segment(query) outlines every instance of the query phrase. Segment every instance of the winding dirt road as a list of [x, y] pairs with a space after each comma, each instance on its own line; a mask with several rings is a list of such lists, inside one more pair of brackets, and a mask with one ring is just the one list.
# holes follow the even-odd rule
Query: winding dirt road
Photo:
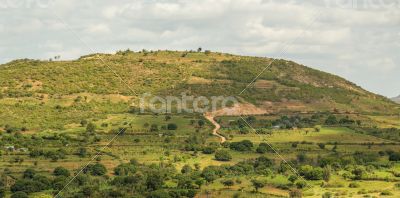
[[214, 135], [220, 138], [220, 143], [224, 143], [226, 140], [226, 138], [218, 133], [218, 130], [222, 127], [214, 120], [214, 116], [210, 114], [205, 114], [204, 117], [212, 123], [215, 127], [213, 130], [213, 135]]

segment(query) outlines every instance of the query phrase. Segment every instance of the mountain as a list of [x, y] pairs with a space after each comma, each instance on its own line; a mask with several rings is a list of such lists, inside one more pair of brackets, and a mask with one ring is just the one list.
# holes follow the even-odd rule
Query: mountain
[[[16, 60], [0, 66], [0, 99], [0, 105], [5, 106], [0, 114], [0, 124], [5, 123], [37, 123], [31, 128], [61, 128], [70, 123], [78, 123], [82, 119], [95, 116], [103, 117], [115, 113], [128, 112], [129, 105], [137, 108], [142, 94], [149, 93], [160, 96], [180, 96], [182, 92], [195, 96], [234, 96], [243, 104], [256, 108], [253, 112], [267, 112], [271, 113], [327, 111], [384, 114], [390, 114], [399, 112], [398, 105], [386, 98], [367, 91], [356, 85], [338, 76], [307, 67], [288, 60], [276, 60], [269, 58], [242, 56], [221, 53], [178, 51], [149, 51], [133, 52], [128, 50], [118, 52], [114, 54], [94, 54], [81, 57], [77, 60], [65, 61]], [[256, 80], [249, 87], [248, 85], [258, 76]]]
[[392, 101], [399, 103], [400, 103], [400, 95], [391, 99], [394, 100]]

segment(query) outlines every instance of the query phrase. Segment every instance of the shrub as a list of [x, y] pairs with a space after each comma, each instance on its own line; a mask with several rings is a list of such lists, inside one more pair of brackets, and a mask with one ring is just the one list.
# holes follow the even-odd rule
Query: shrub
[[58, 176], [62, 176], [69, 177], [70, 175], [70, 174], [69, 170], [63, 167], [56, 167], [53, 172], [53, 175]]
[[235, 184], [233, 180], [229, 179], [225, 180], [221, 182], [224, 186], [233, 186]]
[[394, 152], [389, 155], [389, 160], [392, 161], [400, 161], [400, 153], [398, 152]]
[[95, 133], [96, 127], [96, 125], [91, 122], [88, 124], [87, 124], [86, 128], [86, 132], [89, 133]]
[[186, 164], [186, 165], [183, 166], [181, 170], [181, 173], [184, 174], [191, 173], [193, 169], [192, 168], [191, 166]]
[[319, 167], [315, 168], [309, 165], [305, 165], [300, 168], [300, 174], [304, 176], [307, 180], [319, 180], [323, 179], [323, 169]]
[[91, 164], [87, 166], [84, 170], [85, 173], [89, 173], [94, 176], [101, 176], [106, 174], [107, 172], [107, 170], [105, 166], [99, 163], [95, 163], [97, 164]]
[[128, 163], [123, 163], [125, 164], [121, 164], [114, 168], [114, 174], [119, 176], [123, 176], [132, 175], [135, 173], [136, 173], [136, 166], [134, 164]]
[[26, 178], [31, 179], [35, 176], [36, 172], [34, 169], [30, 168], [29, 168], [25, 170], [23, 174], [23, 178]]
[[389, 196], [394, 194], [388, 190], [385, 190], [381, 192], [380, 195], [385, 196]]
[[215, 154], [215, 159], [219, 161], [229, 161], [233, 158], [232, 157], [228, 151], [220, 150], [221, 151], [217, 151]]
[[360, 186], [360, 184], [355, 182], [353, 182], [349, 184], [349, 188], [359, 188]]
[[253, 146], [253, 143], [249, 140], [244, 140], [240, 142], [234, 142], [230, 143], [230, 149], [238, 151], [251, 151]]
[[295, 185], [296, 185], [297, 188], [302, 189], [307, 186], [307, 183], [305, 181], [301, 180], [302, 181], [297, 181]]
[[257, 180], [251, 180], [251, 182], [253, 186], [254, 187], [256, 192], [258, 192], [259, 188], [263, 188], [265, 185], [265, 183], [261, 181]]
[[170, 123], [167, 125], [167, 129], [170, 130], [177, 130], [178, 126], [174, 123]]
[[207, 147], [203, 148], [202, 152], [205, 154], [211, 154], [215, 152], [215, 149], [211, 147]]
[[256, 150], [257, 153], [263, 154], [268, 152], [269, 150], [270, 152], [270, 146], [266, 143], [260, 143], [257, 149]]
[[322, 198], [331, 198], [332, 197], [332, 193], [330, 192], [325, 192], [322, 196]]

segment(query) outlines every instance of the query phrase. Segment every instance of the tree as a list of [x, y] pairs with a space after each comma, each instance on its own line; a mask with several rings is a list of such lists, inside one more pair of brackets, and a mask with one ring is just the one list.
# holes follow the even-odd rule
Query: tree
[[96, 127], [97, 126], [93, 123], [91, 122], [87, 124], [86, 128], [86, 132], [89, 133], [95, 133]]
[[305, 165], [300, 168], [300, 174], [304, 176], [307, 180], [318, 180], [323, 179], [323, 169], [319, 167], [313, 168], [313, 167], [309, 165]]
[[389, 160], [392, 161], [400, 161], [400, 152], [392, 152], [394, 153], [390, 153], [389, 156]]
[[92, 164], [87, 166], [84, 171], [86, 174], [87, 172], [94, 176], [101, 176], [106, 174], [107, 172], [107, 170], [105, 166], [99, 163], [95, 163], [97, 164]]
[[288, 179], [291, 183], [293, 183], [297, 180], [297, 176], [294, 175], [290, 175]]
[[23, 178], [31, 179], [35, 176], [36, 172], [34, 169], [30, 168], [29, 168], [25, 170], [23, 174]]
[[328, 116], [329, 117], [325, 120], [325, 124], [328, 125], [336, 125], [338, 122], [336, 116], [332, 115]]
[[192, 168], [190, 165], [187, 164], [183, 166], [181, 170], [181, 173], [184, 174], [191, 173], [193, 169]]
[[192, 189], [194, 188], [193, 181], [189, 176], [185, 175], [181, 175], [178, 180], [178, 188], [183, 189]]
[[353, 175], [354, 173], [354, 179], [357, 180], [361, 180], [365, 172], [364, 167], [359, 166], [355, 168], [352, 172]]
[[253, 143], [249, 140], [242, 140], [244, 141], [236, 142], [232, 142], [229, 147], [230, 147], [230, 149], [238, 151], [251, 151], [253, 147]]
[[266, 143], [260, 143], [257, 149], [256, 150], [257, 153], [263, 154], [267, 153], [270, 149], [269, 145]]
[[197, 121], [199, 122], [198, 123], [199, 127], [203, 127], [205, 125], [205, 121], [201, 119]]
[[164, 180], [162, 176], [159, 172], [155, 171], [153, 171], [147, 175], [146, 184], [148, 190], [154, 191], [160, 189], [164, 184]]
[[70, 175], [70, 171], [67, 169], [63, 167], [56, 167], [53, 172], [53, 175], [58, 176], [62, 176], [69, 177]]
[[256, 192], [258, 192], [261, 187], [262, 189], [265, 185], [265, 183], [261, 181], [253, 179], [252, 181], [251, 179], [251, 182], [253, 186], [254, 187]]
[[222, 150], [220, 150], [216, 152], [215, 155], [215, 159], [219, 161], [229, 161], [233, 158], [232, 157], [228, 151]]
[[121, 164], [114, 168], [114, 171], [115, 175], [121, 176], [125, 176], [132, 175], [136, 173], [136, 166], [134, 164], [130, 163], [123, 163], [125, 164]]
[[86, 157], [87, 153], [87, 152], [86, 148], [82, 147], [80, 148], [79, 148], [78, 152], [78, 156], [84, 158], [82, 157]]
[[179, 127], [174, 123], [170, 123], [167, 125], [167, 129], [170, 130], [175, 130]]

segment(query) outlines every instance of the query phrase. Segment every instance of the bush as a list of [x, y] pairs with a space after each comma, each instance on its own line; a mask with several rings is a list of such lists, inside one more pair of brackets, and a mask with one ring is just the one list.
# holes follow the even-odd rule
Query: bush
[[268, 152], [269, 150], [270, 152], [270, 146], [266, 143], [260, 143], [257, 149], [256, 150], [257, 153], [263, 154]]
[[323, 169], [319, 167], [315, 168], [309, 165], [305, 165], [300, 168], [300, 174], [304, 176], [307, 180], [319, 180], [323, 179]]
[[301, 180], [302, 181], [297, 181], [295, 185], [296, 185], [297, 188], [302, 189], [307, 186], [307, 183], [305, 181]]
[[253, 146], [253, 143], [249, 140], [244, 140], [240, 142], [232, 142], [229, 147], [230, 147], [230, 149], [238, 151], [251, 151]]
[[400, 153], [396, 152], [394, 152], [389, 155], [389, 160], [392, 161], [400, 161]]
[[123, 163], [125, 164], [121, 164], [114, 168], [114, 171], [115, 175], [121, 176], [134, 175], [132, 174], [136, 173], [136, 166], [134, 164], [128, 163]]
[[235, 184], [233, 180], [229, 179], [225, 180], [221, 182], [224, 186], [233, 186]]
[[219, 161], [229, 161], [233, 158], [232, 157], [228, 151], [220, 150], [221, 151], [217, 151], [215, 154], [215, 159]]
[[211, 147], [205, 147], [205, 149], [204, 147], [202, 151], [203, 153], [204, 154], [211, 154], [215, 152], [215, 149]]
[[34, 169], [30, 168], [29, 168], [25, 170], [23, 174], [23, 178], [26, 178], [31, 179], [35, 176], [36, 172]]
[[356, 188], [360, 187], [360, 184], [356, 183], [357, 182], [353, 182], [351, 183], [350, 183], [348, 187], [351, 188]]
[[388, 190], [385, 190], [381, 192], [380, 195], [385, 196], [389, 196], [394, 194]]
[[325, 192], [322, 196], [322, 198], [331, 198], [332, 197], [332, 193], [330, 192]]
[[107, 170], [105, 166], [99, 163], [95, 163], [97, 164], [91, 164], [87, 166], [84, 170], [85, 173], [89, 173], [94, 176], [101, 176], [106, 174], [107, 172]]
[[87, 124], [86, 128], [86, 132], [89, 133], [95, 133], [96, 127], [96, 125], [91, 122], [88, 124]]
[[67, 169], [63, 167], [56, 167], [53, 172], [54, 175], [57, 176], [62, 176], [69, 177], [70, 175], [70, 171]]
[[167, 125], [167, 129], [170, 130], [177, 130], [178, 126], [174, 123], [170, 123]]

